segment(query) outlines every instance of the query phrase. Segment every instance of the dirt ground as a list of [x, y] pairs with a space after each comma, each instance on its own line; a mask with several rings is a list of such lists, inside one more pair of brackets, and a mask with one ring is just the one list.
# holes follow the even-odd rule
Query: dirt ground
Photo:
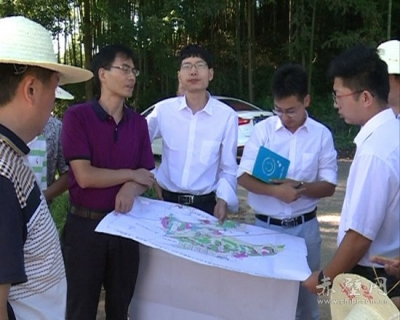
[[[332, 257], [336, 249], [336, 239], [340, 215], [342, 205], [344, 197], [347, 176], [348, 174], [351, 161], [347, 160], [340, 160], [338, 163], [338, 184], [334, 196], [321, 200], [318, 206], [318, 219], [320, 223], [322, 238], [322, 266], [326, 265]], [[238, 191], [238, 195], [240, 202], [239, 214], [233, 214], [228, 217], [230, 219], [239, 220], [253, 225], [255, 219], [254, 214], [247, 204], [246, 198], [247, 194], [245, 190], [239, 187]], [[330, 320], [330, 306], [327, 299], [320, 299], [321, 320]], [[104, 301], [102, 300], [99, 305], [98, 315], [96, 320], [105, 320], [104, 307]]]

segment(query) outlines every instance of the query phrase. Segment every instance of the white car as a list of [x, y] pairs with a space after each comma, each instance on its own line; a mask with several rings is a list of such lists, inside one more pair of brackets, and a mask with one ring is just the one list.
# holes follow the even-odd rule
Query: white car
[[[238, 155], [242, 154], [244, 146], [251, 134], [254, 125], [258, 122], [268, 117], [273, 115], [273, 113], [269, 111], [266, 111], [248, 102], [236, 98], [220, 96], [213, 96], [213, 98], [217, 99], [233, 109], [237, 112], [238, 116], [238, 124], [239, 128], [238, 133]], [[152, 144], [152, 150], [154, 155], [162, 156], [162, 139], [160, 138], [154, 140]], [[154, 108], [154, 104], [141, 113], [145, 118], [151, 113]]]

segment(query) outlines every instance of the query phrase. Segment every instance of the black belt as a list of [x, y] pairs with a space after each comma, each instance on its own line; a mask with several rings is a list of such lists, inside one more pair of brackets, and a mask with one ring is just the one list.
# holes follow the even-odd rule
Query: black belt
[[316, 207], [313, 211], [304, 214], [293, 218], [277, 219], [268, 216], [256, 214], [255, 217], [260, 220], [267, 223], [274, 225], [277, 225], [285, 227], [293, 227], [299, 225], [315, 218], [317, 209]]
[[84, 207], [76, 206], [70, 203], [68, 210], [69, 213], [82, 217], [87, 218], [94, 220], [100, 220], [105, 217], [108, 213], [112, 211], [113, 210], [107, 211], [98, 211], [89, 209]]
[[164, 200], [168, 201], [185, 205], [190, 205], [195, 204], [206, 203], [211, 201], [215, 201], [215, 193], [213, 192], [203, 195], [197, 195], [171, 192], [167, 190], [162, 190], [162, 195]]

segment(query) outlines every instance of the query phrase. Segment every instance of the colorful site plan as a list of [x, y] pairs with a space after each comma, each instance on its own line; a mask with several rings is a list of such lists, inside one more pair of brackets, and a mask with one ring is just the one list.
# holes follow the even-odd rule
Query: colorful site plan
[[303, 239], [285, 234], [278, 233], [259, 227], [230, 220], [220, 224], [216, 218], [200, 210], [186, 206], [142, 197], [136, 197], [131, 211], [125, 214], [109, 213], [97, 226], [96, 231], [132, 239], [143, 244], [198, 263], [234, 271], [246, 273], [256, 276], [280, 279], [304, 281], [311, 273], [306, 260], [306, 247]]

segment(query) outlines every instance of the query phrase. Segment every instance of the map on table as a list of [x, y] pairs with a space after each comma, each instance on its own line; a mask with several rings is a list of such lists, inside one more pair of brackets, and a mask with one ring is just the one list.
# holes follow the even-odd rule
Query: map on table
[[132, 211], [126, 214], [109, 213], [97, 226], [96, 231], [116, 235], [135, 240], [143, 244], [198, 263], [263, 277], [303, 281], [311, 274], [306, 259], [306, 247], [303, 239], [271, 231], [263, 228], [228, 220], [221, 224], [212, 216], [202, 211], [186, 206], [140, 197], [136, 197]]

